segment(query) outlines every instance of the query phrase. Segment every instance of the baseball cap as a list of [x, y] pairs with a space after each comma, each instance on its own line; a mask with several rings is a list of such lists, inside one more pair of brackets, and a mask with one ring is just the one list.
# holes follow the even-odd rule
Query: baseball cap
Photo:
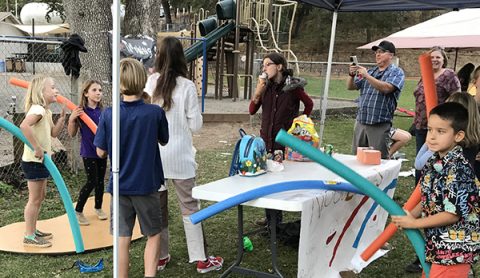
[[385, 51], [387, 51], [391, 53], [395, 54], [396, 49], [395, 48], [394, 44], [392, 42], [384, 40], [385, 41], [381, 41], [377, 46], [373, 46], [371, 49], [374, 51], [378, 50], [376, 49], [381, 49]]

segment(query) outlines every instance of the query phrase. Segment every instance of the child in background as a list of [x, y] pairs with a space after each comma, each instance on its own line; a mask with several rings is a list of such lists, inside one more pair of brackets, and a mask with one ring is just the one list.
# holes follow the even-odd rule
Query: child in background
[[430, 277], [451, 277], [466, 278], [473, 263], [479, 259], [480, 249], [479, 193], [478, 184], [472, 167], [463, 154], [460, 143], [464, 140], [468, 124], [468, 112], [461, 104], [453, 102], [447, 102], [432, 109], [428, 120], [427, 143], [429, 149], [434, 153], [423, 169], [420, 180], [421, 190], [421, 202], [410, 212], [406, 211], [407, 216], [392, 216], [392, 222], [399, 228], [415, 229], [424, 228], [426, 241], [426, 261], [432, 263]]
[[53, 123], [51, 110], [49, 108], [50, 104], [56, 102], [56, 96], [58, 92], [53, 79], [49, 77], [34, 77], [28, 88], [27, 94], [25, 100], [25, 107], [26, 115], [20, 126], [21, 131], [33, 147], [33, 152], [26, 144], [24, 148], [21, 165], [27, 181], [29, 196], [24, 212], [25, 223], [26, 227], [23, 242], [24, 246], [43, 248], [49, 247], [53, 244], [48, 240], [53, 238], [52, 233], [42, 232], [36, 229], [36, 225], [42, 203], [45, 198], [47, 182], [49, 176], [49, 172], [43, 163], [44, 156], [44, 152], [50, 155], [52, 154], [51, 143], [51, 137], [57, 137], [64, 125], [65, 115], [65, 110], [63, 108], [60, 116], [55, 124]]
[[[142, 98], [143, 89], [147, 78], [143, 65], [137, 60], [130, 58], [125, 58], [120, 61], [120, 89], [123, 99], [120, 105], [120, 144], [119, 199], [119, 215], [111, 216], [111, 228], [113, 224], [113, 217], [117, 218], [119, 222], [118, 273], [119, 277], [128, 277], [129, 263], [129, 249], [136, 216], [138, 219], [142, 233], [147, 239], [144, 254], [144, 277], [155, 277], [160, 247], [160, 233], [162, 229], [162, 216], [159, 188], [164, 182], [161, 159], [157, 143], [164, 145], [169, 141], [168, 123], [163, 110], [156, 105], [145, 104]], [[99, 157], [106, 158], [107, 154], [112, 158], [112, 109], [107, 107], [101, 116], [94, 142]], [[112, 194], [113, 190], [111, 178], [108, 187], [108, 192]]]
[[77, 204], [75, 209], [77, 218], [80, 225], [90, 225], [88, 220], [83, 213], [84, 206], [92, 190], [95, 189], [95, 212], [99, 220], [105, 220], [108, 218], [102, 208], [104, 189], [104, 180], [107, 162], [106, 159], [97, 157], [96, 149], [93, 143], [95, 135], [86, 124], [80, 121], [79, 117], [84, 113], [90, 117], [96, 125], [98, 124], [102, 109], [101, 98], [102, 100], [102, 89], [99, 81], [89, 80], [83, 84], [82, 91], [82, 95], [79, 106], [71, 113], [68, 123], [68, 132], [71, 137], [74, 137], [80, 128], [81, 138], [81, 143], [80, 154], [82, 158], [87, 178], [86, 184], [82, 188], [79, 193]]
[[[192, 197], [192, 190], [195, 185], [196, 169], [195, 154], [192, 139], [192, 133], [197, 131], [202, 127], [203, 119], [198, 104], [196, 88], [193, 82], [187, 79], [187, 66], [182, 45], [179, 40], [173, 37], [164, 37], [158, 44], [155, 65], [156, 72], [149, 77], [143, 90], [151, 96], [152, 103], [162, 107], [165, 111], [168, 121], [170, 136], [170, 143], [165, 146], [160, 146], [164, 174], [166, 179], [171, 181], [176, 191], [183, 221], [190, 263], [196, 262], [198, 273], [205, 273], [222, 268], [223, 258], [211, 256], [207, 257], [207, 253], [202, 224], [194, 225], [188, 217], [200, 209], [200, 202]], [[170, 260], [169, 247], [168, 221], [164, 221], [165, 227], [161, 235], [162, 242], [158, 270], [163, 270]], [[168, 201], [167, 187], [161, 189], [164, 218], [168, 219]]]

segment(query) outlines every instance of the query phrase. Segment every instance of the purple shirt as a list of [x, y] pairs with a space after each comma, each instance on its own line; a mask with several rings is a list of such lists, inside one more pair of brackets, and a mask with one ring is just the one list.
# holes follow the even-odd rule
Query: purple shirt
[[[88, 126], [80, 120], [81, 145], [80, 151], [80, 155], [84, 158], [99, 158], [96, 153], [96, 148], [93, 143], [95, 136]], [[83, 108], [85, 113], [98, 125], [100, 116], [102, 111], [98, 106], [94, 109], [87, 106]]]

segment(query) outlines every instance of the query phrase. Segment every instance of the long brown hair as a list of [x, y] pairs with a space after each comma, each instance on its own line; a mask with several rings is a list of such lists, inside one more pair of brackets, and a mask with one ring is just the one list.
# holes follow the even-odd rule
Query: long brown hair
[[172, 94], [176, 84], [176, 77], [181, 76], [186, 78], [187, 74], [187, 66], [181, 42], [175, 37], [168, 36], [159, 41], [157, 48], [157, 53], [155, 63], [155, 69], [160, 75], [157, 81], [156, 87], [153, 93], [152, 99], [152, 103], [164, 102], [161, 105], [165, 111], [169, 111], [173, 104]]
[[[86, 96], [86, 94], [90, 88], [93, 84], [97, 84], [101, 86], [102, 86], [100, 82], [101, 81], [91, 79], [86, 81], [82, 84], [82, 88], [79, 106], [83, 108], [85, 108], [88, 104], [88, 99]], [[100, 101], [97, 105], [99, 108], [103, 108], [102, 101]]]

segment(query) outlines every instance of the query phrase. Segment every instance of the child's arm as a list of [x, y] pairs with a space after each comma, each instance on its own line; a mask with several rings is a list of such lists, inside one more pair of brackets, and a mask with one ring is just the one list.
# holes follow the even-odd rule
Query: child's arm
[[392, 216], [392, 221], [396, 226], [400, 228], [415, 229], [419, 229], [437, 227], [447, 226], [457, 222], [461, 217], [448, 212], [441, 212], [434, 215], [429, 216], [425, 218], [418, 218], [414, 217], [418, 214], [419, 216], [419, 211], [417, 208], [420, 204], [411, 212], [406, 211], [407, 215], [405, 216]]
[[107, 151], [102, 149], [98, 147], [96, 149], [97, 156], [100, 158], [107, 158]]
[[51, 132], [51, 136], [55, 138], [59, 135], [64, 125], [66, 112], [65, 109], [67, 108], [64, 106], [62, 110], [61, 114], [53, 128], [52, 128]]
[[418, 170], [422, 170], [428, 160], [433, 154], [433, 152], [429, 150], [426, 143], [421, 147], [421, 148], [417, 154], [416, 158], [415, 159], [415, 169]]
[[33, 148], [34, 152], [34, 156], [40, 159], [42, 159], [44, 150], [40, 147], [38, 143], [33, 134], [33, 131], [32, 126], [38, 122], [42, 119], [42, 115], [33, 114], [29, 114], [31, 115], [27, 115], [20, 125], [20, 128], [22, 132], [28, 141], [29, 141]]
[[73, 137], [77, 134], [79, 126], [78, 119], [83, 113], [84, 113], [82, 108], [80, 107], [78, 107], [74, 110], [73, 110], [69, 118], [67, 129], [68, 133], [71, 137]]

